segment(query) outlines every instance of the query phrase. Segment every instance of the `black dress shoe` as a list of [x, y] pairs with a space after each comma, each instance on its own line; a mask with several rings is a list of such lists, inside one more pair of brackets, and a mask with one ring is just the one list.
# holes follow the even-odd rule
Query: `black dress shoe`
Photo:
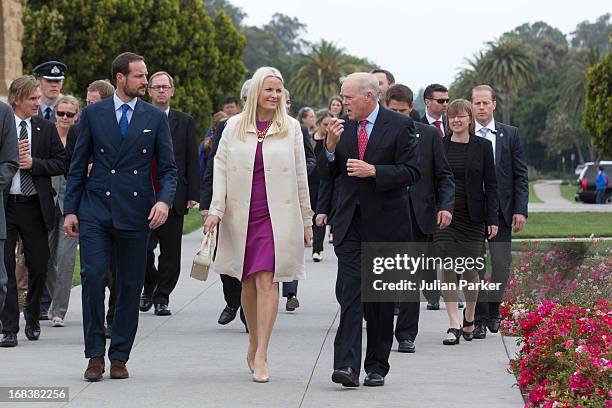
[[350, 367], [343, 368], [334, 370], [332, 376], [332, 380], [334, 383], [338, 383], [346, 387], [359, 387], [359, 375], [357, 371]]
[[427, 306], [427, 310], [439, 310], [440, 306], [439, 301], [435, 301], [433, 302], [428, 301]]
[[158, 316], [167, 316], [171, 315], [171, 312], [167, 304], [155, 304], [155, 307], [154, 314]]
[[110, 339], [112, 334], [112, 324], [108, 324], [105, 329], [105, 338]]
[[473, 338], [476, 339], [485, 339], [486, 337], [487, 330], [486, 326], [485, 326], [481, 324], [477, 324], [475, 329], [473, 332]]
[[372, 387], [377, 386], [384, 386], [385, 381], [383, 376], [379, 374], [375, 373], [370, 373], [365, 377], [363, 385]]
[[398, 352], [407, 353], [415, 353], [415, 345], [413, 341], [409, 339], [405, 339], [400, 341], [399, 342]]
[[225, 325], [229, 323], [235, 319], [238, 309], [239, 308], [232, 308], [227, 305], [226, 306], [221, 313], [219, 319], [218, 318], [218, 323], [222, 325]]
[[5, 333], [0, 341], [0, 347], [16, 347], [18, 344], [18, 342], [16, 334], [12, 333]]
[[26, 325], [26, 327], [24, 331], [26, 338], [31, 341], [35, 341], [39, 339], [40, 333], [40, 328], [39, 326], [31, 325]]
[[139, 309], [142, 312], [146, 312], [150, 310], [153, 305], [153, 302], [151, 297], [144, 294], [142, 294], [140, 298]]
[[490, 332], [495, 333], [499, 332], [501, 320], [500, 317], [492, 317], [494, 318], [489, 318], [487, 322], [487, 326]]

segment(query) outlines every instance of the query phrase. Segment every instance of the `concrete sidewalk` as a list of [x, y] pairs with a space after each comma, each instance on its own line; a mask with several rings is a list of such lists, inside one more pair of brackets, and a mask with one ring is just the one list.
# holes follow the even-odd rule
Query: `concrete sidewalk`
[[104, 381], [97, 383], [87, 383], [81, 378], [86, 365], [83, 350], [80, 286], [73, 289], [65, 328], [51, 328], [43, 321], [41, 339], [35, 343], [26, 340], [22, 330], [19, 334], [19, 347], [12, 349], [0, 349], [0, 387], [56, 386], [69, 387], [70, 403], [0, 403], [0, 407], [60, 407], [291, 407], [470, 407], [521, 407], [523, 402], [512, 375], [507, 373], [508, 359], [500, 334], [489, 334], [486, 340], [462, 341], [459, 346], [442, 346], [448, 324], [445, 311], [427, 311], [422, 303], [419, 335], [416, 340], [417, 352], [413, 354], [399, 354], [395, 343], [391, 358], [391, 368], [385, 387], [346, 389], [331, 382], [333, 347], [339, 309], [334, 294], [336, 263], [332, 248], [326, 248], [324, 262], [312, 264], [309, 248], [306, 252], [307, 280], [300, 282], [299, 297], [302, 306], [294, 312], [285, 312], [282, 299], [270, 347], [269, 359], [271, 382], [266, 384], [253, 384], [245, 361], [247, 338], [239, 318], [225, 327], [215, 323], [224, 304], [219, 277], [212, 272], [208, 282], [198, 282], [188, 277], [192, 256], [199, 243], [200, 232], [184, 237], [182, 276], [171, 300], [172, 317], [156, 317], [152, 312], [141, 313], [138, 334], [128, 366], [131, 377], [126, 380], [109, 380], [108, 361]]

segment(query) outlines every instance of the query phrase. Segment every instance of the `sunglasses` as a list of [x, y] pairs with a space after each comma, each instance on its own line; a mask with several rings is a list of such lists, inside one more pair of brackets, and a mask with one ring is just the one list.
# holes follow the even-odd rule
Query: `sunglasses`
[[448, 104], [450, 100], [449, 98], [443, 98], [435, 99], [431, 98], [429, 99], [435, 101], [439, 104]]
[[72, 112], [56, 111], [56, 115], [59, 117], [63, 117], [65, 116], [69, 118], [72, 118], [76, 116], [76, 113]]

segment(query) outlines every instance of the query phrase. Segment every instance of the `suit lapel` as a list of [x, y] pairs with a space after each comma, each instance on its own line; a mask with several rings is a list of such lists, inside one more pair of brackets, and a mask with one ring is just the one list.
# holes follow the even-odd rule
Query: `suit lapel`
[[474, 161], [479, 155], [479, 145], [476, 140], [475, 141], [476, 136], [470, 135], [468, 143], [467, 151], [465, 156], [464, 169], [464, 174], [466, 186], [468, 185], [468, 170], [470, 166], [470, 163]]
[[178, 117], [175, 113], [173, 109], [170, 109], [168, 116], [170, 123], [171, 137], [172, 135], [173, 140], [178, 131], [179, 122]]
[[497, 164], [501, 158], [502, 144], [506, 143], [507, 138], [504, 134], [503, 129], [499, 124], [497, 121], [495, 121], [496, 135], [495, 134], [496, 139], [495, 148], [495, 164], [497, 168]]
[[122, 157], [137, 140], [142, 134], [145, 127], [149, 120], [149, 116], [147, 112], [144, 108], [143, 102], [139, 99], [138, 99], [131, 119], [129, 125], [128, 130], [119, 150], [119, 156]]
[[348, 158], [359, 159], [358, 148], [358, 131], [359, 123], [351, 120], [346, 119], [344, 132], [342, 136], [344, 138], [346, 135], [346, 140], [348, 152]]
[[43, 140], [41, 134], [42, 131], [40, 125], [40, 120], [36, 117], [32, 117], [31, 122], [31, 157], [43, 157], [45, 155], [39, 154], [42, 147]]
[[120, 131], [114, 107], [114, 98], [111, 97], [104, 101], [97, 103], [105, 103], [103, 111], [103, 123], [107, 123], [111, 130], [107, 133], [110, 143], [117, 152], [120, 150], [121, 144], [121, 138]]
[[370, 135], [368, 141], [364, 155], [364, 161], [369, 163], [377, 147], [380, 142], [384, 137], [387, 129], [388, 117], [383, 107], [379, 105], [379, 111], [372, 130]]

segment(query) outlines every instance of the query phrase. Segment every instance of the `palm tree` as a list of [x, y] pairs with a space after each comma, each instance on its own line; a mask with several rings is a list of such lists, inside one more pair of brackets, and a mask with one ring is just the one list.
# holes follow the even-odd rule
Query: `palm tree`
[[326, 106], [330, 97], [339, 93], [339, 86], [341, 78], [351, 72], [355, 68], [353, 62], [343, 49], [337, 47], [331, 42], [323, 40], [319, 44], [315, 44], [309, 54], [302, 54], [298, 56], [296, 64], [297, 69], [290, 82], [290, 90], [300, 101], [317, 106]]
[[484, 51], [480, 51], [471, 58], [466, 58], [465, 61], [467, 66], [459, 71], [449, 89], [449, 93], [452, 99], [460, 98], [469, 99], [471, 95], [471, 92], [474, 86], [487, 82], [484, 78], [481, 71], [481, 62], [484, 57]]
[[518, 90], [522, 86], [530, 82], [535, 76], [535, 65], [532, 56], [529, 54], [527, 46], [513, 39], [505, 38], [495, 42], [489, 42], [489, 49], [482, 60], [480, 66], [482, 75], [487, 78], [499, 89], [503, 101], [502, 114], [503, 122], [510, 123], [511, 109], [511, 98]]

